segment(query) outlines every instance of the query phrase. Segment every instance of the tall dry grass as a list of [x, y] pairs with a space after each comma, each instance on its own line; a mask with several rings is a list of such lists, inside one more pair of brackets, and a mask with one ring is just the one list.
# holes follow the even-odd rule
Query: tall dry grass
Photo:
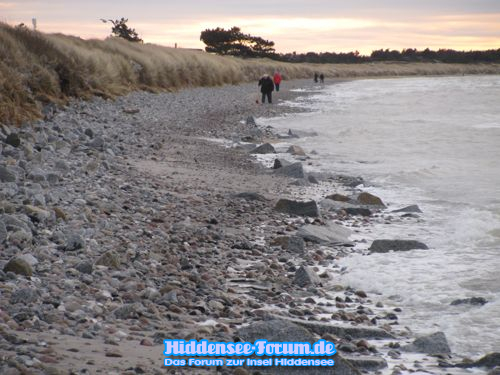
[[72, 97], [87, 98], [95, 95], [110, 97], [124, 94], [133, 90], [147, 90], [155, 92], [166, 90], [176, 90], [187, 87], [233, 84], [255, 80], [264, 73], [271, 73], [278, 68], [286, 79], [309, 78], [317, 71], [321, 71], [328, 77], [353, 77], [458, 74], [500, 74], [500, 65], [474, 65], [417, 63], [411, 64], [392, 63], [325, 65], [283, 63], [266, 59], [252, 60], [217, 56], [198, 51], [168, 48], [155, 45], [131, 43], [117, 38], [109, 38], [105, 40], [86, 40], [60, 34], [45, 34], [31, 31], [25, 28], [16, 28], [0, 23], [0, 124], [20, 123], [40, 117], [43, 105], [50, 103], [62, 104]]

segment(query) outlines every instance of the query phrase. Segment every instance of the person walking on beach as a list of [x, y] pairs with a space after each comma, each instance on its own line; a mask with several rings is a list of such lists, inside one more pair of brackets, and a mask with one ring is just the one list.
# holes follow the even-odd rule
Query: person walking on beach
[[314, 82], [317, 83], [318, 81], [318, 73], [314, 73]]
[[263, 103], [264, 105], [266, 96], [267, 96], [268, 103], [271, 104], [272, 102], [272, 91], [274, 91], [274, 86], [273, 79], [267, 74], [266, 74], [261, 77], [257, 85], [261, 87], [262, 99], [262, 105]]
[[274, 73], [273, 79], [276, 91], [277, 92], [279, 92], [280, 84], [282, 80], [282, 77], [279, 71], [280, 70], [276, 70], [275, 75]]
[[324, 83], [324, 78], [325, 78], [323, 73], [321, 73], [319, 77], [321, 83]]

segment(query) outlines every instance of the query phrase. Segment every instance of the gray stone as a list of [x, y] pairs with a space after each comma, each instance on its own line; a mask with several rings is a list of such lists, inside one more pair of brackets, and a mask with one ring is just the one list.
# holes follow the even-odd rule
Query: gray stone
[[353, 207], [348, 207], [343, 210], [347, 213], [347, 214], [355, 216], [362, 216], [367, 217], [372, 215], [372, 211], [367, 208]]
[[396, 251], [407, 251], [415, 249], [424, 249], [424, 250], [428, 249], [427, 245], [421, 242], [414, 240], [392, 240], [383, 239], [379, 240], [374, 240], [368, 251], [375, 253], [386, 253], [391, 250]]
[[9, 168], [2, 165], [0, 165], [0, 182], [16, 182], [17, 178], [16, 174]]
[[60, 180], [61, 178], [59, 174], [58, 173], [50, 172], [49, 172], [46, 177], [47, 181], [52, 185], [56, 185]]
[[289, 251], [296, 253], [303, 253], [305, 249], [305, 243], [303, 238], [298, 236], [290, 236], [288, 240], [287, 247]]
[[94, 149], [103, 151], [105, 148], [106, 144], [105, 140], [101, 137], [95, 137], [93, 140], [88, 143], [87, 142], [87, 146]]
[[435, 332], [433, 334], [417, 338], [413, 343], [402, 347], [402, 350], [412, 352], [424, 353], [429, 355], [448, 354], [452, 354], [448, 344], [445, 334], [442, 332]]
[[28, 175], [28, 177], [29, 179], [35, 182], [42, 182], [46, 181], [46, 172], [39, 168], [34, 168], [33, 171], [32, 169]]
[[315, 201], [306, 201], [308, 202], [295, 201], [287, 199], [281, 199], [276, 203], [275, 209], [280, 212], [286, 213], [292, 215], [306, 216], [313, 217], [319, 217], [319, 209]]
[[21, 142], [21, 140], [18, 134], [16, 133], [11, 133], [6, 137], [5, 142], [5, 143], [16, 148], [20, 146]]
[[277, 169], [276, 168], [274, 174], [294, 178], [304, 178], [305, 176], [302, 163], [298, 162], [288, 165], [282, 165], [282, 167]]
[[355, 187], [359, 185], [364, 184], [364, 181], [362, 177], [356, 177], [344, 175], [335, 175], [334, 180], [346, 186], [351, 187]]
[[301, 287], [314, 286], [320, 285], [321, 281], [315, 271], [310, 267], [301, 266], [296, 272], [293, 283]]
[[274, 148], [271, 144], [267, 143], [266, 143], [259, 146], [250, 152], [250, 153], [255, 154], [265, 154], [276, 153], [276, 152]]
[[138, 305], [134, 304], [126, 304], [120, 307], [119, 307], [113, 311], [114, 316], [118, 319], [123, 319], [121, 320], [130, 319], [136, 319], [140, 317], [140, 311]]
[[322, 336], [326, 334], [330, 334], [341, 338], [362, 339], [382, 339], [395, 338], [392, 334], [382, 329], [374, 327], [344, 325], [334, 324], [336, 325], [315, 321], [310, 321], [280, 317], [272, 315], [273, 318], [289, 321], [301, 326], [312, 332]]
[[321, 244], [351, 244], [349, 237], [352, 233], [349, 229], [339, 225], [333, 223], [329, 223], [325, 226], [313, 225], [310, 224], [302, 226], [297, 232], [297, 235], [308, 241]]
[[73, 233], [72, 233], [67, 236], [66, 243], [64, 247], [65, 252], [66, 251], [74, 251], [82, 249], [85, 247], [85, 241], [81, 235]]
[[74, 267], [81, 273], [86, 274], [92, 274], [93, 268], [93, 264], [89, 261], [83, 261], [79, 263]]
[[12, 293], [11, 297], [9, 301], [12, 304], [22, 303], [25, 304], [33, 303], [37, 301], [39, 297], [39, 294], [37, 290], [32, 288], [22, 288]]
[[391, 212], [396, 213], [422, 213], [422, 212], [418, 205], [411, 205], [403, 208], [391, 211]]
[[235, 193], [235, 197], [238, 198], [244, 199], [250, 201], [267, 201], [267, 199], [263, 196], [255, 192], [244, 192], [236, 194]]
[[246, 125], [249, 126], [257, 126], [255, 119], [253, 116], [248, 116], [246, 120]]
[[458, 299], [457, 299], [451, 302], [451, 305], [455, 306], [458, 305], [465, 305], [463, 304], [472, 305], [479, 305], [481, 306], [487, 303], [488, 302], [485, 298], [481, 297], [470, 297], [472, 298]]
[[[256, 322], [242, 328], [237, 331], [237, 336], [248, 342], [253, 342], [260, 339], [264, 339], [270, 342], [310, 342], [312, 345], [317, 339], [306, 329], [289, 320], [279, 319], [272, 319], [272, 320]], [[277, 367], [273, 366], [265, 369], [265, 372], [271, 374], [294, 374], [317, 375], [329, 374], [340, 375], [360, 375], [361, 373], [351, 364], [340, 355], [336, 354], [332, 358], [335, 362], [334, 368], [328, 367]], [[317, 359], [314, 357], [308, 357], [308, 359]], [[319, 359], [325, 359], [329, 357], [322, 357]]]
[[473, 368], [471, 367], [484, 367], [492, 369], [498, 366], [500, 366], [500, 352], [493, 352], [495, 353], [490, 353], [484, 356], [480, 359], [472, 363], [460, 364], [455, 367]]
[[0, 244], [4, 243], [7, 238], [7, 230], [4, 222], [0, 217]]
[[87, 128], [86, 130], [85, 128], [84, 134], [90, 138], [92, 139], [94, 137], [94, 133], [92, 129], [91, 128]]
[[312, 184], [319, 184], [319, 182], [316, 177], [312, 176], [313, 175], [308, 175], [307, 180], [308, 178], [308, 181]]
[[355, 357], [347, 356], [344, 358], [352, 364], [352, 365], [361, 370], [366, 371], [377, 371], [389, 367], [385, 359], [380, 357], [372, 356], [357, 356]]
[[280, 236], [275, 238], [271, 241], [271, 245], [275, 246], [279, 246], [284, 249], [288, 250], [295, 253], [303, 253], [305, 249], [305, 243], [302, 237], [296, 236]]
[[5, 225], [8, 231], [12, 231], [21, 230], [27, 232], [31, 232], [31, 230], [28, 224], [29, 219], [27, 216], [23, 215], [16, 215], [16, 216], [8, 214], [4, 214], [2, 218]]
[[55, 163], [55, 168], [60, 171], [65, 172], [69, 171], [70, 169], [69, 165], [66, 161], [62, 160], [57, 160]]

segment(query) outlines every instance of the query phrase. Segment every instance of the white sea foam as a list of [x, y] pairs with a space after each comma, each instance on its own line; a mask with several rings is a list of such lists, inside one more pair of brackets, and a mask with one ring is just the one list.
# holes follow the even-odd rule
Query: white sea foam
[[[372, 183], [367, 190], [381, 197], [390, 210], [417, 203], [423, 211], [419, 219], [397, 220], [390, 224], [376, 221], [372, 227], [361, 227], [359, 235], [369, 241], [360, 247], [368, 247], [371, 240], [379, 238], [408, 238], [421, 240], [430, 246], [431, 250], [367, 255], [354, 254], [340, 261], [350, 271], [343, 275], [343, 281], [355, 287], [382, 294], [386, 297], [396, 296], [394, 304], [402, 307], [401, 322], [421, 333], [444, 330], [454, 351], [466, 355], [477, 355], [498, 350], [500, 345], [500, 211], [500, 105], [500, 76], [458, 77], [361, 80], [325, 87], [323, 92], [298, 101], [294, 105], [311, 107], [314, 112], [260, 121], [283, 131], [289, 130], [318, 131], [319, 137], [300, 138], [292, 141], [305, 149], [318, 151], [313, 160], [314, 168], [365, 177]], [[450, 306], [451, 301], [480, 295], [489, 301], [485, 306]]]

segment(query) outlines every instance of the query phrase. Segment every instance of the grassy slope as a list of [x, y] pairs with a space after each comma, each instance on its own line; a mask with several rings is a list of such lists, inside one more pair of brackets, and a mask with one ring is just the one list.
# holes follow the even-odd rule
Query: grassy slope
[[417, 63], [413, 64], [387, 63], [348, 65], [334, 64], [323, 65], [282, 63], [266, 59], [250, 60], [217, 56], [198, 51], [175, 49], [154, 45], [130, 43], [114, 37], [103, 40], [85, 40], [60, 34], [50, 35], [12, 27], [0, 22], [0, 124], [20, 123], [40, 117], [42, 106], [48, 103], [62, 104], [70, 97], [88, 98], [95, 95], [110, 97], [124, 94], [133, 90], [147, 90], [151, 91], [174, 90], [186, 87], [231, 84], [255, 80], [264, 73], [272, 73], [276, 68], [281, 71], [285, 79], [304, 78], [312, 77], [314, 71], [321, 71], [328, 77], [352, 77], [459, 74], [500, 74], [500, 64], [465, 65]]

